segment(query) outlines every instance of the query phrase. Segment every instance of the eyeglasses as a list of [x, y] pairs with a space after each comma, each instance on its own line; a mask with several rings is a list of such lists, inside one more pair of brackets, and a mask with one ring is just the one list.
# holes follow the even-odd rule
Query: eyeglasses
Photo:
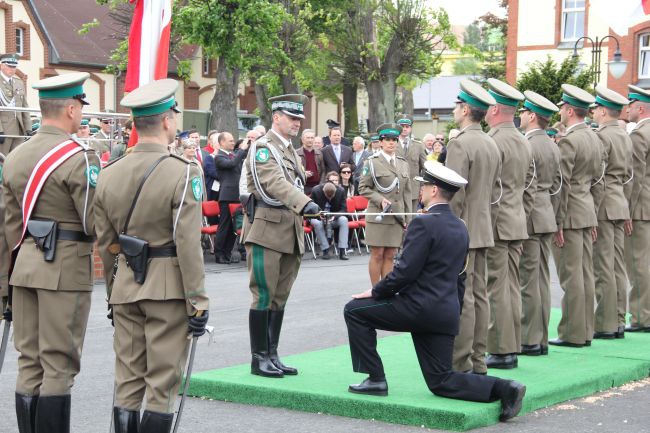
[[103, 120], [102, 123], [105, 124], [113, 124], [113, 121], [109, 120]]

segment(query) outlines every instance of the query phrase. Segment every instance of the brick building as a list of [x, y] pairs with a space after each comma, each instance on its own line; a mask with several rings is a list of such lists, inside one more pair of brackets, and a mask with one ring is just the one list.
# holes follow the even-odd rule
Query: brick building
[[[623, 76], [617, 79], [610, 74], [606, 63], [613, 59], [616, 48], [616, 41], [611, 38], [606, 39], [602, 45], [600, 82], [621, 93], [627, 94], [627, 84], [635, 84], [645, 88], [650, 88], [650, 16], [631, 22], [626, 34], [618, 34], [611, 28], [613, 21], [607, 17], [606, 9], [610, 4], [615, 6], [618, 2], [611, 1], [607, 3], [585, 0], [509, 0], [506, 68], [507, 80], [511, 83], [515, 82], [519, 74], [535, 61], [545, 61], [548, 55], [559, 62], [572, 55], [576, 41], [583, 36], [601, 39], [608, 35], [613, 35], [619, 40], [622, 59], [629, 61], [627, 68]], [[592, 42], [582, 40], [577, 47], [581, 62], [589, 67], [592, 63]]]

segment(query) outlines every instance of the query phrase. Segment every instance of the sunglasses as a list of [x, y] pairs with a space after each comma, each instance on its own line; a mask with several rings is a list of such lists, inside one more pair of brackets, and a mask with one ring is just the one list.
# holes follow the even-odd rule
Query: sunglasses
[[107, 120], [102, 121], [103, 124], [113, 124], [113, 121]]
[[340, 173], [345, 174], [351, 174], [351, 171], [343, 171]]

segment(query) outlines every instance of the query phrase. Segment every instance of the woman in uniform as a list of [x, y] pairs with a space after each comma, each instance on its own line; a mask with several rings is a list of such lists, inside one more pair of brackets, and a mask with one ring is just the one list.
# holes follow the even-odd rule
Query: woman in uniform
[[401, 126], [394, 124], [383, 124], [377, 129], [381, 146], [381, 151], [369, 157], [365, 162], [359, 186], [359, 193], [369, 200], [367, 212], [372, 213], [386, 212], [386, 215], [366, 217], [366, 244], [372, 249], [368, 268], [372, 287], [392, 270], [394, 257], [402, 242], [404, 229], [408, 220], [406, 216], [400, 215], [390, 216], [390, 213], [406, 213], [411, 212], [411, 195], [409, 177], [409, 167], [407, 161], [395, 153]]

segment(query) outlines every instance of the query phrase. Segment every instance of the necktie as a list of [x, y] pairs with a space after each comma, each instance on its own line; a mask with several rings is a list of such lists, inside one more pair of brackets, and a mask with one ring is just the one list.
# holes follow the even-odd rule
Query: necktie
[[338, 145], [333, 147], [335, 151], [335, 155], [338, 163], [340, 163], [340, 145]]
[[390, 161], [390, 165], [393, 167], [395, 167], [395, 162], [394, 158], [391, 158]]

